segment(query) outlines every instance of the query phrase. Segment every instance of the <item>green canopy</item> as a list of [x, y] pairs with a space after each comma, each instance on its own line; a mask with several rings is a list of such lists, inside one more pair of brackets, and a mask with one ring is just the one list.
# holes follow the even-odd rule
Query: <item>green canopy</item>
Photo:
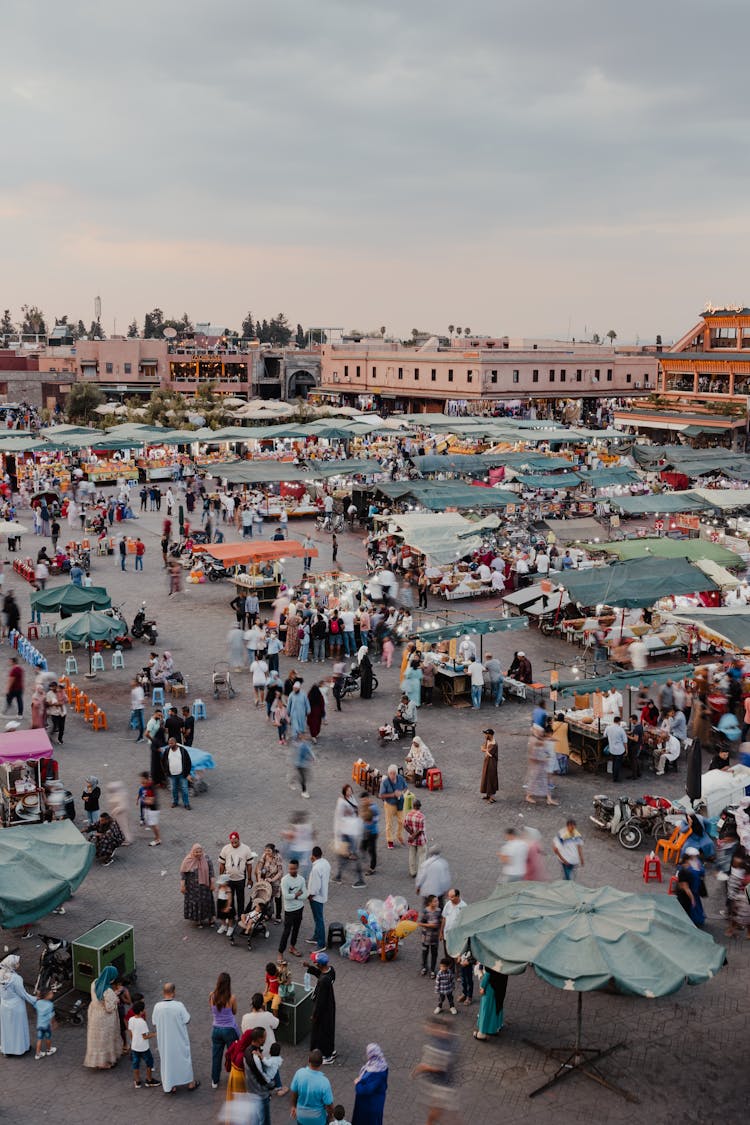
[[578, 488], [582, 484], [576, 473], [549, 473], [547, 474], [517, 474], [514, 481], [527, 488], [555, 490], [562, 488]]
[[506, 461], [507, 454], [498, 453], [494, 454], [415, 455], [411, 459], [419, 472], [426, 475], [442, 472], [466, 475], [482, 475], [488, 473], [490, 468], [502, 466]]
[[641, 671], [619, 671], [582, 680], [561, 681], [557, 686], [558, 691], [565, 694], [581, 694], [618, 688], [623, 689], [644, 687], [655, 683], [662, 684], [669, 680], [678, 681], [693, 675], [695, 669], [693, 665], [681, 665], [669, 667], [654, 668]]
[[66, 611], [67, 615], [78, 613], [93, 609], [105, 609], [111, 607], [111, 599], [104, 587], [81, 588], [72, 583], [49, 588], [32, 594], [30, 600], [32, 609], [38, 612], [51, 612]]
[[555, 576], [555, 582], [566, 589], [572, 601], [582, 606], [607, 605], [615, 607], [634, 608], [651, 606], [662, 597], [681, 594], [691, 594], [719, 589], [716, 583], [686, 559], [646, 558], [631, 560], [602, 567], [565, 571]]
[[27, 925], [45, 916], [68, 900], [82, 883], [92, 863], [95, 849], [81, 834], [72, 822], [67, 820], [23, 826], [0, 830], [0, 924], [6, 929]]
[[483, 636], [489, 634], [528, 628], [528, 618], [522, 616], [494, 619], [471, 619], [430, 629], [429, 628], [418, 630], [410, 634], [410, 639], [415, 639], [428, 643], [436, 643], [446, 640], [457, 639], [468, 634]]
[[467, 509], [505, 508], [509, 504], [518, 504], [518, 496], [511, 492], [498, 489], [473, 486], [457, 480], [444, 481], [432, 480], [384, 482], [375, 485], [376, 490], [392, 498], [401, 498], [408, 497], [428, 510], [439, 512], [448, 508]]
[[703, 539], [674, 539], [666, 537], [658, 538], [648, 537], [614, 542], [582, 544], [582, 550], [603, 551], [618, 556], [621, 560], [640, 559], [649, 556], [663, 558], [686, 558], [692, 561], [708, 559], [728, 568], [744, 567], [744, 563], [740, 556], [716, 543]]
[[750, 610], [742, 612], [731, 607], [712, 609], [694, 609], [672, 614], [671, 619], [683, 625], [695, 625], [707, 632], [721, 638], [728, 646], [740, 651], [750, 651]]
[[694, 985], [708, 981], [720, 971], [727, 951], [694, 925], [673, 895], [627, 893], [608, 886], [592, 889], [573, 882], [539, 883], [521, 881], [499, 886], [488, 899], [464, 907], [459, 920], [445, 932], [448, 953], [455, 958], [468, 949], [477, 961], [499, 973], [516, 976], [531, 966], [540, 978], [559, 989], [582, 992], [613, 987], [621, 993], [649, 998], [671, 995], [687, 983]]
[[374, 475], [384, 471], [379, 462], [373, 458], [371, 459], [351, 459], [332, 461], [308, 461], [306, 467], [309, 471], [309, 475], [313, 477], [331, 477], [341, 475]]
[[127, 626], [125, 622], [100, 611], [93, 610], [74, 614], [57, 629], [57, 637], [67, 639], [77, 644], [115, 639], [127, 632]]
[[669, 492], [636, 496], [614, 497], [610, 500], [612, 507], [617, 508], [626, 515], [651, 515], [699, 511], [708, 509], [711, 505], [706, 501], [689, 491]]
[[291, 462], [254, 460], [212, 464], [205, 468], [212, 476], [223, 478], [233, 483], [265, 484], [279, 482], [302, 481], [308, 479], [311, 475], [309, 471], [305, 473]]
[[595, 470], [583, 470], [577, 471], [577, 475], [583, 483], [595, 488], [599, 488], [638, 483], [642, 478], [635, 470], [625, 467], [614, 467]]

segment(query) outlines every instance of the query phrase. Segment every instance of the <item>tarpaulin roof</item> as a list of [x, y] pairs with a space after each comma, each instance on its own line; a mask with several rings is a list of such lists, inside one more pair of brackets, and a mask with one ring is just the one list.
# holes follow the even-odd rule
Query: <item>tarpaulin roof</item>
[[447, 950], [454, 958], [468, 948], [477, 961], [503, 974], [515, 975], [531, 967], [540, 978], [559, 989], [583, 992], [614, 986], [619, 992], [650, 998], [672, 994], [684, 985], [708, 981], [720, 971], [727, 951], [694, 925], [674, 896], [624, 892], [608, 886], [592, 889], [571, 881], [547, 882], [516, 881], [498, 887], [488, 899], [465, 906], [458, 921], [446, 931]]
[[702, 632], [722, 638], [730, 646], [740, 651], [750, 650], [750, 608], [744, 611], [730, 607], [712, 609], [701, 609], [687, 610], [670, 614], [670, 618], [682, 624], [695, 624]]
[[71, 821], [67, 820], [15, 827], [0, 832], [0, 924], [7, 929], [29, 924], [48, 914], [71, 897], [83, 881], [92, 863], [95, 849], [82, 835]]
[[576, 473], [551, 473], [547, 474], [515, 474], [514, 481], [528, 488], [555, 490], [561, 488], [575, 488], [580, 487], [581, 482]]
[[373, 475], [385, 471], [376, 459], [371, 459], [352, 459], [329, 461], [310, 460], [306, 465], [305, 470], [310, 477], [330, 477], [340, 475]]
[[731, 510], [750, 506], [750, 489], [707, 489], [698, 487], [692, 490], [693, 494], [703, 499], [713, 507], [717, 507], [721, 510]]
[[481, 619], [472, 619], [431, 629], [419, 630], [410, 634], [410, 637], [429, 643], [437, 643], [445, 640], [456, 639], [468, 634], [481, 635], [504, 632], [528, 627], [528, 619], [524, 617], [511, 617], [513, 618]]
[[668, 680], [679, 681], [694, 674], [694, 665], [685, 664], [676, 666], [655, 668], [641, 671], [620, 671], [584, 679], [565, 681], [561, 681], [557, 686], [558, 691], [567, 694], [580, 694], [619, 688], [624, 689], [664, 683]]
[[472, 530], [472, 523], [457, 513], [440, 513], [410, 512], [393, 514], [378, 523], [387, 522], [388, 528], [397, 528], [407, 544], [433, 562], [439, 564], [450, 563], [470, 553], [480, 545], [481, 539], [479, 535], [474, 538], [458, 538], [458, 533]]
[[194, 553], [205, 553], [226, 566], [235, 565], [247, 565], [252, 563], [270, 561], [286, 558], [310, 556], [318, 557], [318, 550], [314, 547], [305, 547], [300, 541], [288, 540], [261, 541], [200, 545], [195, 545]]
[[309, 479], [311, 475], [310, 471], [302, 471], [291, 462], [253, 460], [222, 463], [217, 463], [206, 466], [206, 470], [210, 475], [222, 478], [235, 483], [263, 484], [277, 482], [294, 482]]
[[443, 481], [419, 480], [420, 481], [386, 482], [375, 485], [376, 490], [391, 498], [411, 497], [414, 502], [436, 512], [443, 511], [447, 508], [502, 508], [518, 502], [518, 496], [513, 493], [494, 488], [475, 487], [459, 480]]
[[607, 487], [637, 483], [642, 479], [636, 470], [625, 467], [615, 467], [611, 468], [602, 468], [598, 470], [581, 470], [576, 472], [581, 482], [596, 488]]
[[715, 583], [685, 559], [645, 558], [577, 571], [565, 571], [555, 576], [555, 582], [567, 590], [571, 600], [583, 606], [604, 604], [618, 607], [633, 608], [651, 606], [662, 597], [680, 594], [688, 594], [719, 589]]
[[41, 728], [33, 728], [28, 730], [17, 730], [0, 734], [0, 762], [5, 763], [52, 757], [52, 745], [45, 729]]
[[81, 588], [72, 583], [47, 588], [32, 594], [30, 600], [32, 609], [38, 612], [59, 612], [62, 608], [71, 614], [93, 609], [105, 609], [111, 607], [111, 599], [105, 587], [95, 587]]
[[611, 505], [626, 514], [633, 515], [663, 514], [706, 510], [710, 507], [709, 502], [689, 491], [676, 492], [652, 493], [639, 496], [613, 497], [610, 501]]
[[481, 475], [489, 472], [491, 468], [505, 464], [507, 455], [502, 453], [489, 454], [468, 454], [422, 455], [411, 456], [411, 459], [417, 469], [424, 474], [431, 474], [440, 472], [453, 473], [460, 473], [470, 475]]
[[558, 541], [565, 542], [577, 542], [585, 538], [598, 535], [603, 536], [607, 533], [606, 528], [593, 517], [586, 517], [577, 519], [565, 520], [546, 519], [542, 522], [542, 526], [547, 527], [555, 536]]
[[584, 550], [604, 551], [617, 556], [622, 560], [637, 559], [649, 556], [664, 558], [686, 558], [692, 561], [700, 559], [708, 559], [727, 567], [737, 567], [744, 566], [743, 560], [734, 552], [716, 543], [701, 538], [687, 539], [658, 538], [648, 537], [604, 543], [586, 543], [582, 545]]

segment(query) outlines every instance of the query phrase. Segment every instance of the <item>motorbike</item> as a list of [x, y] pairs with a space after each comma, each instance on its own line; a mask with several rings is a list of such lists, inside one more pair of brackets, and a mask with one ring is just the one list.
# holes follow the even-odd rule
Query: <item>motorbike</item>
[[142, 639], [151, 645], [155, 644], [158, 636], [155, 620], [146, 618], [146, 607], [144, 602], [138, 612], [135, 616], [131, 628], [132, 636], [137, 639]]
[[81, 996], [77, 996], [71, 986], [73, 973], [72, 950], [68, 941], [53, 936], [38, 934], [43, 946], [39, 964], [39, 971], [35, 987], [35, 993], [43, 997], [49, 990], [55, 994], [55, 1017], [62, 1022], [68, 1021], [74, 1025], [79, 1026], [83, 1023], [86, 1016], [86, 1002]]
[[[107, 615], [116, 620], [123, 622], [127, 628], [127, 622], [122, 612], [122, 607], [114, 605], [103, 611]], [[119, 647], [129, 650], [132, 646], [132, 639], [126, 632], [116, 638], [112, 643], [113, 647]]]
[[590, 816], [591, 822], [597, 827], [617, 836], [621, 845], [631, 851], [640, 846], [645, 836], [652, 836], [655, 840], [669, 838], [673, 827], [666, 818], [673, 811], [671, 802], [662, 798], [644, 798], [636, 802], [625, 796], [613, 799], [604, 794], [598, 794], [592, 800], [594, 814]]
[[[355, 694], [359, 690], [360, 670], [356, 663], [351, 666], [349, 671], [345, 673], [342, 686], [340, 692], [340, 697], [345, 698], [346, 696]], [[374, 692], [378, 686], [378, 682], [377, 678], [373, 673], [372, 678], [372, 691]]]
[[209, 558], [204, 561], [204, 572], [207, 579], [211, 582], [216, 582], [222, 579], [232, 576], [232, 569], [225, 566]]

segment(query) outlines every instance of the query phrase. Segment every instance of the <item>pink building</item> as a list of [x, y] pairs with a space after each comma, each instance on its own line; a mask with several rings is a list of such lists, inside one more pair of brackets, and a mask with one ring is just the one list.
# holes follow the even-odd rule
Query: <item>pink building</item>
[[658, 356], [640, 349], [548, 341], [476, 340], [442, 347], [435, 337], [417, 348], [375, 340], [322, 346], [321, 396], [344, 404], [382, 406], [391, 410], [437, 412], [454, 403], [471, 411], [491, 410], [500, 401], [643, 396], [653, 392], [657, 385]]

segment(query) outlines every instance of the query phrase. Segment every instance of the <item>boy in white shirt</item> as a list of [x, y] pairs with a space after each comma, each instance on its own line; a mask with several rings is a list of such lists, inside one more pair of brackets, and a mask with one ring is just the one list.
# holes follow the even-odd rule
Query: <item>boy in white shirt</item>
[[140, 1070], [141, 1062], [146, 1066], [146, 1087], [155, 1087], [160, 1084], [153, 1076], [154, 1059], [148, 1041], [156, 1036], [156, 1032], [149, 1032], [145, 1009], [145, 1004], [143, 1000], [133, 1003], [133, 1014], [128, 1021], [128, 1031], [130, 1039], [131, 1055], [131, 1063], [134, 1080], [134, 1088], [141, 1088]]

